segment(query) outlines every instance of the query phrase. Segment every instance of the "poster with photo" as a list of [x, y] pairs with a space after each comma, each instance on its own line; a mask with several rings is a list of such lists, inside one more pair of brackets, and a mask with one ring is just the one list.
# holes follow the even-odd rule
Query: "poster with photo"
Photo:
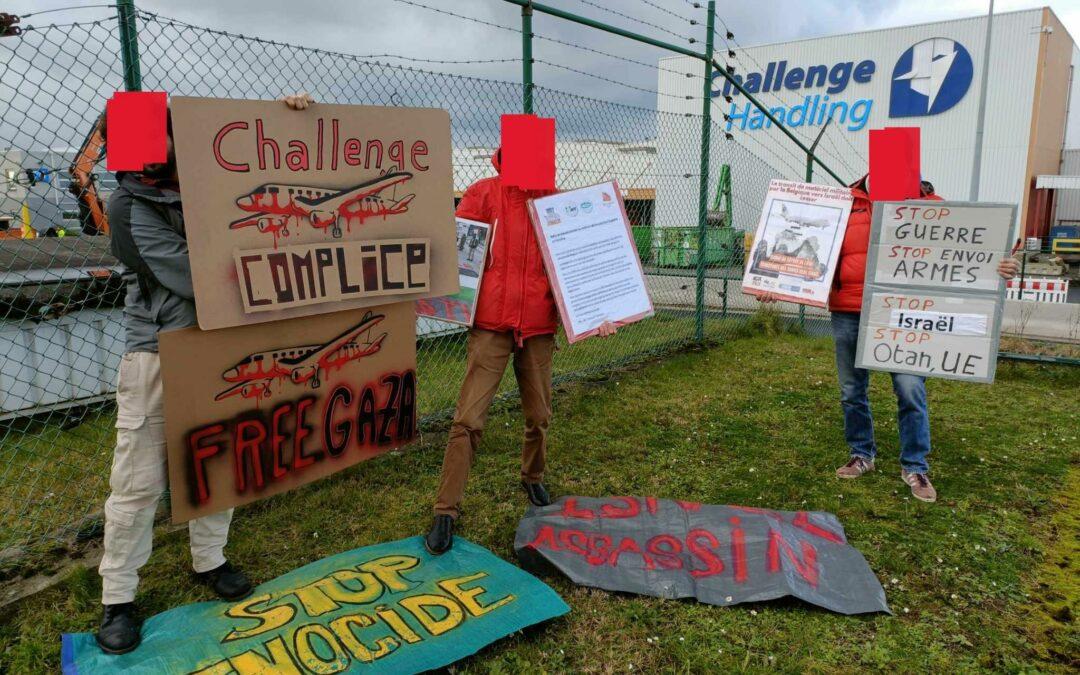
[[451, 295], [423, 299], [416, 302], [416, 315], [471, 327], [474, 319], [479, 290], [487, 256], [491, 228], [489, 224], [468, 219], [456, 218], [457, 236], [456, 242], [460, 291]]
[[773, 179], [770, 184], [762, 213], [748, 257], [742, 285], [743, 292], [752, 295], [772, 294], [785, 301], [820, 307], [826, 307], [836, 265], [852, 204], [851, 189]]

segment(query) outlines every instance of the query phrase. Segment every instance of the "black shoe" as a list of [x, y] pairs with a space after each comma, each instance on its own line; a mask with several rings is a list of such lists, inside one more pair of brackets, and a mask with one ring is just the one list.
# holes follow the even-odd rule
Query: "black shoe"
[[104, 605], [104, 609], [101, 624], [95, 637], [100, 649], [109, 654], [123, 654], [133, 651], [140, 643], [141, 639], [139, 622], [135, 615], [135, 607], [133, 602], [120, 604]]
[[431, 528], [424, 541], [426, 550], [433, 555], [440, 555], [450, 550], [453, 544], [453, 536], [454, 520], [452, 516], [444, 514], [438, 514], [434, 518]]
[[235, 601], [250, 595], [253, 589], [251, 582], [243, 572], [233, 567], [231, 563], [225, 562], [216, 569], [206, 572], [196, 574], [197, 578], [203, 583], [211, 587], [220, 598], [227, 601]]
[[526, 492], [529, 500], [533, 505], [542, 507], [550, 505], [552, 501], [545, 487], [542, 483], [530, 483], [522, 482], [522, 486]]

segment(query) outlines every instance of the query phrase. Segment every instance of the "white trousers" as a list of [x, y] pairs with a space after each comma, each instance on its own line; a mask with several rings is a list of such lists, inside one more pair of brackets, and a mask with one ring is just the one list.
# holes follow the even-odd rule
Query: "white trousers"
[[[117, 392], [117, 438], [110, 478], [111, 493], [105, 504], [104, 554], [98, 569], [103, 581], [102, 602], [107, 605], [134, 601], [139, 571], [151, 554], [154, 518], [158, 503], [167, 486], [167, 460], [163, 410], [163, 391], [158, 354], [149, 352], [125, 353], [120, 364]], [[204, 572], [217, 568], [226, 561], [222, 551], [227, 541], [232, 509], [188, 522], [190, 546], [195, 572]]]

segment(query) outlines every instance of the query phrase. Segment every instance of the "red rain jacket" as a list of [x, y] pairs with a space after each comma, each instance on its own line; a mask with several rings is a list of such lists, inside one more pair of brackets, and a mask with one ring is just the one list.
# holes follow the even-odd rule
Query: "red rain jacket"
[[[863, 291], [866, 269], [873, 205], [868, 194], [865, 176], [851, 186], [853, 204], [842, 244], [828, 304], [830, 311], [861, 313]], [[935, 194], [921, 196], [922, 200], [942, 201], [941, 197]]]
[[[458, 217], [485, 222], [493, 226], [485, 272], [482, 278], [474, 323], [477, 328], [496, 331], [513, 331], [518, 342], [533, 336], [556, 333], [558, 324], [557, 309], [526, 203], [528, 199], [534, 199], [556, 192], [534, 190], [528, 191], [502, 184], [499, 176], [479, 180], [467, 189], [455, 211]], [[497, 150], [491, 159], [496, 171], [501, 171], [501, 150]]]

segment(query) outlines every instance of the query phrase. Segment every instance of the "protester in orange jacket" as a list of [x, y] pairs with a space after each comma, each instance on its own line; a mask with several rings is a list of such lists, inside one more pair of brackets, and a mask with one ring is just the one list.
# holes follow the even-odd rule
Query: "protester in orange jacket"
[[[855, 361], [873, 207], [869, 196], [868, 175], [852, 184], [853, 204], [842, 244], [829, 300], [845, 435], [850, 454], [849, 461], [835, 471], [838, 477], [853, 479], [874, 470], [876, 451], [872, 419], [868, 396], [869, 371], [855, 367]], [[898, 422], [900, 441], [901, 478], [909, 487], [914, 498], [928, 502], [936, 501], [937, 493], [929, 479], [927, 457], [931, 449], [930, 429], [924, 377], [910, 374], [890, 373], [898, 405]], [[998, 274], [1009, 280], [1017, 274], [1019, 265], [1015, 259], [1006, 256], [998, 265]], [[922, 181], [920, 199], [942, 201], [928, 181]], [[760, 299], [764, 302], [774, 302], [778, 299], [770, 294]]]

